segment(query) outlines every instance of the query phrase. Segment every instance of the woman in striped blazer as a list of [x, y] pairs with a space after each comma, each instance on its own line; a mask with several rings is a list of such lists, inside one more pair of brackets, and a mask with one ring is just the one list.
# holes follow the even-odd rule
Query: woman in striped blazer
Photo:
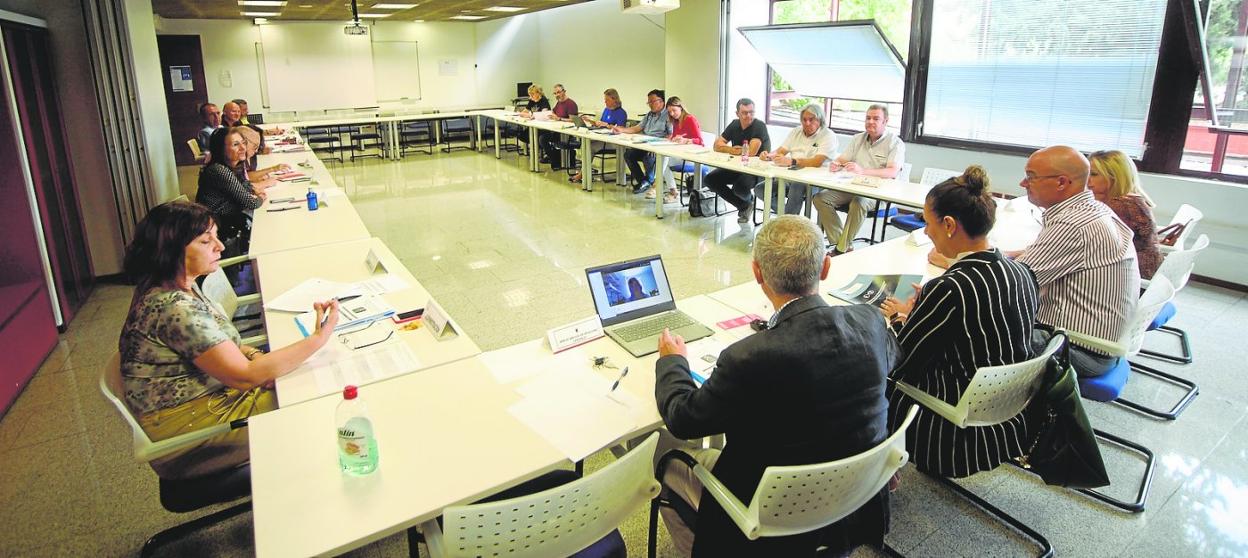
[[[882, 308], [898, 336], [903, 355], [902, 363], [889, 374], [890, 425], [896, 429], [914, 401], [892, 386], [894, 381], [903, 381], [955, 405], [979, 367], [1017, 363], [1035, 356], [1030, 341], [1038, 303], [1038, 287], [1031, 269], [1008, 258], [988, 243], [987, 236], [995, 221], [995, 205], [984, 169], [972, 165], [961, 175], [937, 185], [928, 193], [924, 209], [925, 232], [932, 240], [936, 251], [952, 262], [946, 273], [929, 281], [913, 300], [902, 302], [890, 298]], [[995, 426], [960, 428], [922, 407], [907, 435], [907, 449], [918, 469], [957, 479], [997, 467], [1001, 461], [1022, 455], [1029, 431], [1023, 414]]]

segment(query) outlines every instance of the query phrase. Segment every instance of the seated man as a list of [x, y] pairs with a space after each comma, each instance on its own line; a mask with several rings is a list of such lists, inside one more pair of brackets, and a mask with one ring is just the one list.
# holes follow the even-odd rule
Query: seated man
[[[548, 118], [555, 121], [569, 121], [578, 116], [578, 107], [576, 102], [568, 97], [566, 90], [562, 84], [555, 84], [553, 90], [557, 102]], [[562, 170], [562, 162], [557, 142], [559, 137], [559, 133], [543, 131], [539, 133], [539, 143], [544, 154], [544, 158], [550, 163], [553, 170]]]
[[209, 150], [208, 145], [208, 141], [212, 133], [221, 126], [221, 120], [222, 112], [214, 103], [205, 103], [200, 106], [199, 112], [203, 125], [197, 135], [196, 140], [202, 152], [206, 154]]
[[[241, 116], [239, 120], [242, 124], [255, 127], [249, 119], [249, 111], [247, 101], [244, 99], [238, 98], [240, 99], [234, 99], [232, 102], [238, 105]], [[274, 127], [267, 129], [261, 129], [257, 128], [263, 135], [268, 136], [280, 135], [285, 133], [285, 130], [279, 127]]]
[[[765, 161], [772, 161], [778, 166], [799, 168], [812, 167], [819, 167], [836, 155], [837, 137], [825, 126], [826, 122], [822, 105], [815, 103], [810, 103], [803, 108], [800, 114], [801, 125], [790, 132], [781, 146], [774, 153], [765, 151], [759, 154], [759, 158]], [[783, 214], [799, 214], [805, 202], [808, 186], [802, 183], [788, 182], [785, 189], [786, 199]], [[772, 207], [778, 207], [777, 198], [778, 192], [773, 190]], [[763, 196], [763, 188], [761, 185], [755, 188], [756, 196]]]
[[[845, 151], [830, 164], [830, 171], [846, 170], [851, 173], [884, 178], [895, 178], [904, 163], [905, 144], [894, 133], [887, 131], [888, 114], [886, 105], [874, 104], [869, 107], [865, 115], [864, 132], [855, 135], [850, 141]], [[829, 253], [835, 255], [852, 251], [852, 241], [867, 215], [867, 207], [874, 206], [874, 200], [834, 190], [826, 190], [813, 197], [820, 222], [830, 243], [835, 244]], [[847, 220], [843, 228], [837, 209], [847, 205]]]
[[[868, 450], [887, 438], [885, 378], [898, 360], [898, 346], [879, 311], [870, 305], [829, 306], [817, 291], [821, 280], [827, 276], [831, 260], [825, 255], [821, 233], [811, 220], [789, 214], [769, 221], [758, 231], [753, 250], [752, 274], [777, 311], [766, 329], [731, 345], [720, 354], [714, 370], [701, 389], [693, 382], [683, 340], [666, 332], [661, 336], [656, 371], [656, 403], [668, 430], [677, 438], [690, 439], [725, 433], [728, 441], [722, 450], [695, 450], [694, 457], [714, 474], [741, 502], [749, 502], [767, 466], [814, 464], [840, 459]], [[661, 479], [667, 497], [681, 500], [697, 512], [696, 525], [688, 525], [675, 511], [664, 507], [664, 519], [679, 551], [700, 556], [780, 556], [811, 555], [820, 543], [842, 553], [859, 544], [879, 544], [887, 528], [887, 488], [850, 516], [822, 530], [800, 535], [749, 541], [715, 501], [703, 493], [703, 487], [689, 467], [679, 460], [670, 460]]]
[[[744, 152], [750, 156], [754, 156], [761, 152], [771, 151], [768, 131], [764, 123], [754, 118], [754, 102], [746, 97], [736, 102], [736, 119], [729, 123], [714, 143], [714, 151], [739, 156]], [[755, 176], [725, 169], [715, 169], [703, 179], [703, 184], [738, 209], [738, 223], [746, 223], [750, 221], [750, 213], [753, 208], [753, 197], [752, 192], [759, 179]]]
[[[1039, 306], [1036, 319], [1039, 323], [1113, 341], [1120, 338], [1137, 302], [1140, 283], [1132, 232], [1108, 206], [1096, 201], [1092, 192], [1086, 186], [1090, 169], [1089, 161], [1075, 149], [1065, 146], [1052, 146], [1035, 152], [1027, 161], [1022, 185], [1032, 204], [1044, 209], [1043, 228], [1034, 243], [1017, 256], [1017, 261], [1030, 267], [1040, 288]], [[1117, 358], [1071, 343], [1071, 362], [1080, 376], [1097, 376], [1109, 372]], [[1041, 332], [1033, 336], [1033, 345], [1043, 348], [1048, 336]]]
[[[672, 133], [672, 124], [665, 109], [664, 91], [655, 89], [647, 93], [647, 104], [649, 111], [636, 126], [629, 127], [613, 126], [612, 131], [622, 133], [638, 133], [658, 138], [668, 138]], [[656, 171], [656, 159], [654, 154], [648, 151], [630, 148], [625, 151], [624, 157], [629, 169], [633, 185], [633, 193], [642, 193], [648, 190], [654, 183]]]

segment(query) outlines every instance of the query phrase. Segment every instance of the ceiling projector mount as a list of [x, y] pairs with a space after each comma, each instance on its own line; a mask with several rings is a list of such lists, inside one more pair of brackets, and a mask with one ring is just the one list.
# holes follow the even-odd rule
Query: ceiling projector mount
[[357, 0], [352, 0], [351, 4], [353, 20], [351, 23], [344, 27], [344, 33], [347, 35], [368, 35], [368, 28], [362, 25], [359, 18]]

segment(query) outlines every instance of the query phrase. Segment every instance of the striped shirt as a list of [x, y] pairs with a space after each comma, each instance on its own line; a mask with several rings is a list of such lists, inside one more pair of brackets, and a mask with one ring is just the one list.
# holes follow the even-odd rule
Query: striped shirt
[[1032, 269], [1040, 286], [1040, 307], [1037, 322], [1111, 341], [1119, 340], [1136, 303], [1140, 283], [1132, 231], [1107, 206], [1095, 200], [1091, 191], [1086, 190], [1046, 209], [1043, 215], [1043, 227], [1036, 241], [1016, 260]]
[[[890, 374], [890, 380], [902, 381], [955, 406], [979, 368], [1016, 363], [1035, 357], [1030, 341], [1039, 298], [1037, 282], [1030, 270], [994, 249], [967, 255], [924, 286], [906, 324], [897, 332], [904, 359]], [[1023, 455], [1028, 434], [1024, 412], [998, 425], [961, 428], [921, 406], [915, 423], [907, 433], [907, 449], [918, 469], [956, 478], [995, 468], [1003, 461]], [[890, 424], [895, 429], [900, 425], [913, 401], [889, 382]]]

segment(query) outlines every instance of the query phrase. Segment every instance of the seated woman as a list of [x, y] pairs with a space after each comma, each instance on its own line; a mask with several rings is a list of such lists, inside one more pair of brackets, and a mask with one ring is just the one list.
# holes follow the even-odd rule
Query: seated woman
[[1110, 207], [1114, 212], [1134, 233], [1134, 242], [1141, 279], [1151, 279], [1163, 259], [1156, 233], [1156, 225], [1152, 212], [1154, 203], [1140, 187], [1138, 172], [1132, 160], [1123, 151], [1096, 151], [1089, 156], [1091, 169], [1088, 184], [1096, 199]]
[[265, 190], [255, 188], [248, 179], [244, 168], [247, 157], [247, 146], [238, 128], [222, 128], [215, 131], [209, 139], [210, 161], [200, 170], [196, 201], [209, 209], [220, 229], [219, 236], [226, 245], [226, 258], [247, 253], [249, 248], [252, 211], [260, 206], [267, 197]]
[[[672, 123], [672, 133], [669, 139], [678, 143], [687, 144], [704, 145], [698, 120], [691, 114], [686, 111], [680, 98], [676, 96], [670, 96], [666, 103], [669, 119]], [[677, 203], [680, 199], [673, 172], [672, 167], [681, 168], [684, 164], [684, 160], [675, 158], [668, 158], [667, 163], [661, 170], [661, 175], [667, 186], [667, 192], [664, 196], [664, 203]], [[653, 188], [645, 194], [647, 199], [654, 199], [657, 195]]]
[[[583, 117], [586, 123], [593, 127], [609, 127], [615, 125], [625, 125], [627, 121], [627, 113], [623, 108], [617, 89], [609, 88], [604, 91], [604, 109], [599, 119], [595, 120], [587, 116]], [[591, 141], [590, 150], [591, 155], [596, 153], [605, 147], [604, 142]], [[583, 175], [578, 171], [574, 176], [570, 177], [569, 181], [574, 183], [582, 181]]]
[[236, 128], [242, 136], [246, 147], [247, 165], [241, 165], [236, 169], [236, 173], [240, 174], [240, 179], [250, 181], [257, 191], [266, 189], [276, 184], [276, 179], [271, 176], [274, 172], [289, 170], [291, 165], [283, 163], [263, 168], [256, 168], [257, 155], [263, 143], [263, 138], [258, 128], [251, 126], [244, 126]]
[[[205, 297], [195, 280], [217, 270], [223, 247], [212, 214], [200, 204], [176, 200], [156, 207], [138, 224], [133, 241], [127, 248], [124, 263], [127, 274], [138, 282], [119, 342], [125, 401], [148, 436], [155, 441], [275, 409], [277, 403], [270, 388], [274, 380], [295, 368], [328, 342], [338, 319], [337, 301], [314, 304], [319, 326], [311, 336], [269, 354], [241, 344], [240, 336], [220, 307]], [[248, 460], [248, 430], [238, 429], [150, 463], [160, 478], [177, 479], [206, 475], [236, 467]]]
[[[894, 326], [903, 355], [901, 363], [891, 372], [888, 389], [890, 426], [896, 429], [914, 401], [892, 385], [901, 380], [949, 403], [956, 404], [979, 367], [1017, 363], [1034, 357], [1030, 342], [1038, 301], [1038, 286], [1031, 270], [990, 247], [987, 238], [995, 220], [995, 203], [989, 191], [988, 177], [982, 168], [972, 165], [960, 176], [944, 181], [928, 192], [924, 209], [925, 231], [939, 252], [953, 262], [947, 272], [924, 285], [920, 294], [905, 303], [890, 298], [881, 308]], [[1025, 412], [997, 426], [959, 428], [922, 406], [914, 424], [907, 433], [906, 442], [911, 461], [921, 470], [956, 478], [995, 468], [1000, 462], [1023, 455], [1028, 434]]]
[[[529, 99], [525, 106], [517, 112], [527, 118], [532, 118], [535, 113], [552, 110], [549, 100], [544, 95], [541, 87], [535, 84], [531, 84], [527, 90]], [[526, 129], [517, 135], [517, 139], [527, 145], [530, 140]]]

